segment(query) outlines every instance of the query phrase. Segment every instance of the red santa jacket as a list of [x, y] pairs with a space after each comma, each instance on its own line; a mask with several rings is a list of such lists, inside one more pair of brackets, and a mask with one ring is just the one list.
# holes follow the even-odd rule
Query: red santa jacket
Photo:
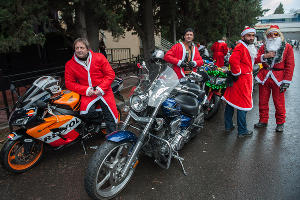
[[[67, 89], [77, 92], [81, 95], [81, 105], [80, 109], [82, 114], [86, 114], [92, 105], [100, 99], [107, 105], [110, 111], [114, 117], [116, 123], [118, 114], [115, 101], [113, 91], [112, 93], [111, 85], [115, 77], [115, 74], [109, 63], [105, 57], [100, 53], [95, 53], [91, 51], [89, 53], [89, 61], [87, 66], [80, 60], [74, 55], [71, 60], [68, 61], [65, 66], [65, 84]], [[90, 96], [86, 96], [87, 89], [90, 87], [96, 87], [97, 85], [100, 89], [102, 95], [96, 96], [97, 95]]]
[[[181, 42], [176, 44], [165, 54], [164, 59], [164, 60], [172, 64], [173, 64], [173, 69], [177, 75], [179, 80], [184, 77], [185, 77], [184, 69], [178, 66], [185, 60], [186, 54], [186, 50], [185, 45]], [[195, 66], [193, 69], [194, 72], [196, 72], [197, 68], [203, 65], [203, 61], [198, 50], [195, 46], [196, 45], [192, 44], [192, 50], [191, 61], [194, 62]]]
[[253, 79], [252, 74], [254, 60], [251, 59], [247, 46], [242, 40], [234, 49], [229, 61], [231, 67], [231, 71], [234, 76], [239, 76], [238, 80], [233, 83], [232, 87], [227, 87], [223, 97], [221, 98], [224, 100], [230, 105], [240, 110], [246, 111], [251, 110], [253, 106], [252, 97], [252, 91], [253, 87], [252, 83]]
[[[282, 43], [281, 47], [277, 50], [275, 60], [273, 58], [267, 59], [263, 59], [263, 56], [266, 50], [264, 45], [260, 47], [257, 57], [255, 61], [257, 63], [261, 63], [263, 64], [263, 68], [259, 71], [256, 77], [256, 79], [260, 84], [264, 84], [266, 80], [270, 77], [274, 80], [275, 83], [279, 86], [283, 83], [291, 83], [292, 78], [295, 65], [294, 59], [294, 55], [292, 46], [288, 43], [282, 42]], [[272, 68], [275, 70], [270, 70], [270, 68]]]
[[222, 40], [221, 40], [217, 42], [216, 42], [212, 45], [211, 49], [213, 53], [213, 59], [216, 60], [216, 64], [219, 68], [220, 67], [224, 66], [224, 55], [225, 57], [228, 51], [228, 48], [226, 43]]

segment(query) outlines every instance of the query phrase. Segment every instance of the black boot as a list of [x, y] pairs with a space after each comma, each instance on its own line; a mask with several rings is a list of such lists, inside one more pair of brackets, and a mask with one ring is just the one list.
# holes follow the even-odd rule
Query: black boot
[[284, 128], [284, 124], [277, 124], [276, 128], [276, 132], [283, 132]]
[[255, 124], [254, 123], [254, 128], [263, 128], [267, 127], [267, 123], [263, 123], [259, 122]]

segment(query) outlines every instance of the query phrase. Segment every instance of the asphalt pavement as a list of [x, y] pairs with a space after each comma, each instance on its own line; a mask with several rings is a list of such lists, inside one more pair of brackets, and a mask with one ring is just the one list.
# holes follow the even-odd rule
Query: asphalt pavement
[[[270, 119], [267, 129], [255, 130], [253, 136], [249, 138], [238, 139], [236, 128], [229, 136], [224, 133], [223, 103], [216, 117], [205, 123], [205, 128], [189, 143], [183, 149], [179, 154], [185, 159], [184, 164], [189, 176], [184, 175], [178, 162], [174, 159], [169, 170], [158, 168], [151, 158], [142, 157], [132, 180], [116, 199], [121, 200], [154, 200], [158, 199], [171, 200], [180, 200], [184, 199], [195, 200], [223, 199], [228, 200], [242, 199], [257, 200], [300, 200], [300, 93], [300, 51], [295, 51], [296, 65], [292, 84], [286, 93], [287, 122], [283, 133], [275, 133], [275, 110], [272, 100], [270, 100]], [[88, 161], [94, 150], [89, 148], [86, 156], [80, 144], [75, 145], [61, 151], [55, 152], [50, 151], [46, 153], [41, 163], [30, 171], [17, 175], [9, 173], [0, 168], [0, 200], [46, 200], [59, 199], [86, 200], [90, 199], [85, 192], [83, 184], [84, 173]], [[258, 86], [253, 92], [254, 107], [247, 115], [248, 128], [253, 130], [253, 126], [258, 120]], [[103, 136], [89, 142], [87, 146], [102, 145]]]

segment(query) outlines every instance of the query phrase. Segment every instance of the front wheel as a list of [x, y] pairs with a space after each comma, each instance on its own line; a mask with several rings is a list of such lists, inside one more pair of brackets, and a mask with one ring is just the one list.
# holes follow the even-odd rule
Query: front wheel
[[30, 169], [35, 166], [39, 162], [42, 157], [44, 149], [43, 146], [44, 143], [42, 141], [34, 140], [32, 142], [28, 143], [24, 142], [24, 138], [20, 138], [22, 139], [12, 140], [8, 140], [5, 144], [1, 150], [0, 154], [2, 166], [9, 171], [16, 173], [22, 173]]
[[124, 177], [121, 177], [124, 168], [127, 160], [131, 152], [133, 145], [132, 143], [126, 142], [116, 143], [107, 141], [99, 147], [96, 151], [91, 158], [89, 162], [84, 181], [85, 189], [90, 197], [94, 199], [110, 199], [114, 197], [124, 189], [127, 184], [130, 180], [134, 172], [136, 166], [139, 160], [135, 160], [128, 172]]

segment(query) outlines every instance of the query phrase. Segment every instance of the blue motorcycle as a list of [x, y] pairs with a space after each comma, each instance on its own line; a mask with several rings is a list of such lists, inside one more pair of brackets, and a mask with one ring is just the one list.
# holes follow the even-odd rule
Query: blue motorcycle
[[206, 100], [206, 94], [196, 82], [201, 81], [203, 77], [197, 73], [192, 72], [186, 79], [184, 83], [179, 82], [177, 75], [162, 59], [164, 55], [162, 51], [154, 51], [152, 62], [158, 69], [161, 69], [153, 81], [149, 81], [149, 71], [144, 62], [141, 66], [144, 70], [148, 71], [148, 75], [144, 76], [144, 80], [141, 80], [130, 99], [130, 109], [126, 119], [121, 129], [107, 136], [107, 140], [99, 147], [90, 159], [85, 176], [85, 188], [89, 196], [95, 199], [111, 199], [121, 192], [132, 177], [139, 162], [139, 156], [146, 155], [152, 157], [157, 164], [163, 168], [168, 169], [173, 158], [179, 161], [185, 175], [187, 175], [183, 165], [183, 158], [179, 156], [179, 152], [188, 141], [197, 134], [199, 129], [203, 128], [204, 120], [203, 106]]

